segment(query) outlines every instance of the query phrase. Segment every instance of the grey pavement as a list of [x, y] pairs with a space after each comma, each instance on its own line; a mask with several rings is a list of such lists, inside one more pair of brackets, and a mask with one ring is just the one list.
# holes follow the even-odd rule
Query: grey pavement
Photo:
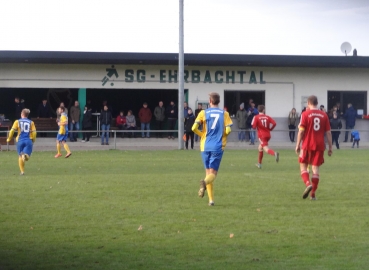
[[[109, 150], [113, 149], [122, 150], [178, 150], [178, 139], [158, 138], [116, 138], [115, 143], [113, 138], [109, 138], [109, 145], [101, 145], [101, 138], [91, 138], [89, 143], [83, 143], [80, 138], [77, 142], [70, 142], [68, 141], [71, 151], [100, 150]], [[38, 138], [34, 146], [34, 151], [56, 151], [56, 142], [54, 138]], [[227, 143], [226, 149], [251, 150], [256, 150], [258, 145], [256, 142], [255, 145], [249, 145], [249, 142], [231, 141]], [[289, 141], [275, 140], [272, 138], [268, 145], [273, 149], [289, 149], [293, 150], [296, 144]], [[340, 142], [340, 149], [351, 149], [352, 143], [348, 143]], [[369, 149], [369, 142], [365, 141], [360, 141], [360, 149]], [[199, 151], [199, 142], [195, 143], [194, 149]], [[8, 150], [14, 151], [16, 146], [10, 145]], [[7, 145], [1, 145], [2, 151], [7, 150]], [[336, 150], [335, 145], [332, 150]]]

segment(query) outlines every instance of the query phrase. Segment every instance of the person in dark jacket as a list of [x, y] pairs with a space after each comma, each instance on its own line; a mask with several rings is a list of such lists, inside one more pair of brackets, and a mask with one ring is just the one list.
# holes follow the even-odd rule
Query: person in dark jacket
[[[156, 128], [159, 130], [163, 130], [164, 123], [165, 117], [165, 111], [166, 111], [162, 101], [160, 101], [158, 106], [155, 108], [154, 113], [156, 124]], [[163, 137], [164, 134], [160, 132], [157, 132], [156, 137], [159, 138]]]
[[186, 141], [185, 146], [187, 150], [188, 148], [188, 144], [190, 138], [191, 140], [191, 149], [195, 148], [194, 147], [194, 132], [192, 131], [192, 127], [195, 121], [195, 117], [191, 109], [189, 109], [187, 115], [187, 116], [185, 119], [185, 127]]
[[259, 114], [259, 111], [255, 107], [255, 103], [251, 102], [251, 107], [248, 109], [247, 114], [248, 116], [246, 122], [247, 126], [250, 131], [249, 133], [250, 141], [250, 145], [254, 145], [255, 141], [255, 131], [252, 127], [252, 121], [254, 117], [254, 116]]
[[82, 129], [88, 132], [83, 132], [83, 135], [82, 142], [89, 142], [90, 136], [91, 138], [91, 133], [87, 131], [93, 130], [92, 129], [92, 112], [90, 107], [86, 106], [84, 108], [82, 124]]
[[140, 120], [142, 133], [142, 138], [145, 138], [145, 129], [147, 130], [146, 135], [147, 138], [150, 138], [150, 124], [152, 117], [152, 113], [146, 102], [144, 102], [142, 107], [139, 112], [139, 116], [138, 114]]
[[109, 139], [109, 133], [110, 125], [112, 118], [111, 112], [109, 110], [108, 112], [108, 107], [109, 106], [105, 105], [103, 110], [100, 115], [101, 131], [102, 131], [101, 136], [101, 145], [104, 145], [104, 136], [106, 141], [105, 145], [109, 145], [108, 141]]
[[[37, 118], [48, 118], [52, 119], [49, 107], [47, 103], [47, 99], [43, 99], [42, 102], [43, 103], [39, 105], [37, 112]], [[45, 132], [41, 132], [40, 135], [40, 137], [47, 137], [47, 133]]]
[[21, 113], [24, 108], [25, 108], [24, 102], [23, 98], [21, 101], [19, 97], [15, 97], [15, 117], [18, 121], [19, 118], [21, 118]]
[[[168, 129], [170, 130], [174, 130], [178, 117], [178, 109], [174, 102], [172, 101], [171, 101], [169, 106], [167, 107], [166, 112], [168, 120]], [[168, 135], [168, 139], [174, 139], [174, 132], [169, 132]]]
[[[358, 119], [358, 115], [356, 111], [353, 107], [351, 103], [347, 104], [348, 108], [344, 114], [343, 117], [346, 121], [346, 129], [352, 129], [355, 127], [355, 122], [357, 117]], [[348, 137], [349, 131], [347, 130], [345, 133], [345, 138], [344, 142], [346, 142], [348, 141]], [[353, 140], [352, 135], [350, 141], [352, 142]]]
[[336, 148], [339, 149], [339, 136], [341, 132], [339, 131], [342, 127], [342, 123], [340, 119], [339, 120], [338, 115], [337, 113], [333, 113], [333, 117], [334, 118], [330, 119], [330, 123], [332, 136], [332, 144], [336, 143]]

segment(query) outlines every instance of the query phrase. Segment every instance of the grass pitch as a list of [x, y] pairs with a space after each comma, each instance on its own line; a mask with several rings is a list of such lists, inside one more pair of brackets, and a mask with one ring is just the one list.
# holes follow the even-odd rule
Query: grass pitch
[[264, 154], [263, 170], [258, 170], [254, 165], [257, 159], [257, 151], [225, 151], [219, 174], [215, 182], [215, 207], [207, 207], [207, 195], [202, 199], [197, 197], [199, 181], [204, 175], [199, 151], [104, 151], [74, 152], [70, 159], [54, 159], [52, 152], [35, 152], [26, 166], [26, 176], [19, 176], [16, 153], [0, 152], [1, 175], [0, 180], [0, 269], [367, 269], [369, 261], [368, 158], [369, 150], [354, 149], [335, 151], [331, 158], [327, 157], [320, 173], [321, 178], [316, 201], [303, 200], [301, 196], [304, 189], [299, 173], [297, 158], [293, 151], [280, 151], [280, 162], [276, 164], [273, 157]]

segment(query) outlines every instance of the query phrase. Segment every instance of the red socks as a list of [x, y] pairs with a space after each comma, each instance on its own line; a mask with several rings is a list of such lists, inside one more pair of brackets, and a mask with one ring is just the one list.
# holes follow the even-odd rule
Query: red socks
[[263, 151], [259, 151], [258, 163], [261, 164], [262, 162], [263, 155]]
[[311, 197], [315, 197], [315, 193], [318, 187], [319, 181], [319, 174], [313, 174], [312, 179], [312, 190]]
[[309, 186], [310, 185], [309, 174], [307, 171], [302, 171], [301, 173], [301, 177], [306, 186]]
[[274, 156], [275, 154], [275, 152], [271, 149], [269, 149], [267, 153], [270, 155]]

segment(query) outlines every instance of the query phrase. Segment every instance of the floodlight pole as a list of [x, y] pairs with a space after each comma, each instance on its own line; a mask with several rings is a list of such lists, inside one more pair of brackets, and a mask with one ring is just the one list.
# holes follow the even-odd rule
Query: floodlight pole
[[184, 0], [179, 0], [179, 55], [178, 70], [179, 68], [178, 77], [179, 84], [178, 93], [178, 150], [184, 149], [184, 143], [182, 137], [184, 133], [184, 14], [183, 10], [185, 5], [183, 4]]

